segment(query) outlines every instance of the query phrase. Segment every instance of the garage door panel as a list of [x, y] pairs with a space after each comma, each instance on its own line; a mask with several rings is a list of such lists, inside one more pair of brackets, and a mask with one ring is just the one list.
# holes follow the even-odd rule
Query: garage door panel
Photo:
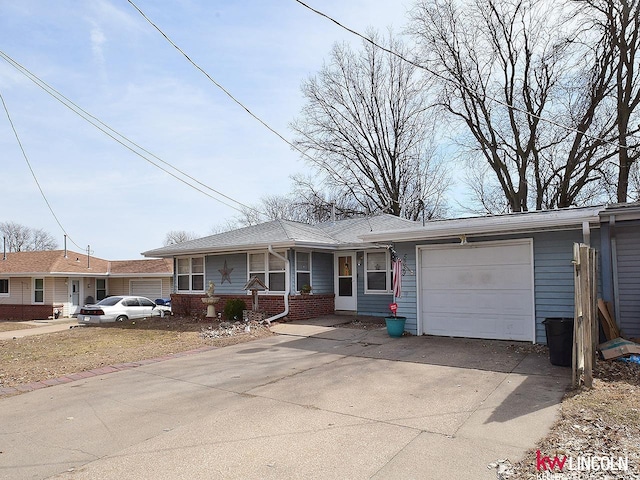
[[431, 268], [427, 267], [422, 267], [422, 279], [424, 288], [440, 288], [477, 289], [503, 289], [507, 290], [520, 289], [531, 289], [532, 281], [531, 274], [523, 275], [523, 265], [477, 266], [456, 266]]
[[448, 246], [444, 248], [430, 249], [426, 249], [422, 251], [423, 257], [428, 255], [432, 266], [442, 266], [446, 267], [452, 264], [489, 265], [528, 264], [527, 256], [530, 252], [529, 246], [522, 244], [512, 244], [501, 247], [486, 247], [471, 246], [468, 244], [463, 246], [459, 245]]
[[477, 338], [496, 339], [496, 331], [502, 332], [501, 339], [506, 340], [510, 340], [529, 341], [531, 336], [529, 328], [525, 327], [529, 318], [528, 316], [518, 317], [510, 316], [501, 316], [484, 318], [480, 317], [473, 320], [467, 315], [440, 315], [432, 314], [426, 321], [430, 325], [429, 334], [443, 336], [470, 337]]
[[130, 295], [134, 295], [146, 297], [152, 300], [162, 297], [162, 279], [137, 279], [135, 280], [130, 280]]
[[425, 305], [429, 306], [428, 312], [456, 314], [455, 312], [469, 314], [499, 314], [526, 315], [531, 312], [532, 304], [532, 300], [529, 292], [524, 292], [518, 296], [507, 295], [502, 297], [498, 305], [496, 305], [496, 297], [495, 292], [489, 291], [457, 292], [453, 292], [445, 290], [433, 291], [423, 297], [425, 301]]
[[420, 271], [421, 319], [424, 333], [437, 335], [533, 341], [534, 321], [532, 244], [529, 240], [517, 242], [495, 242], [479, 243], [472, 246], [448, 245], [434, 248], [426, 247], [420, 251]]

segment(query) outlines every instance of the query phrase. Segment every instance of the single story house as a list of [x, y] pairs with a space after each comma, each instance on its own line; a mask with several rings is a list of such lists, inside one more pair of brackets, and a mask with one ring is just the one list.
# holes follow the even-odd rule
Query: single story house
[[[640, 335], [640, 252], [638, 248], [640, 229], [640, 204], [575, 208], [422, 222], [413, 222], [386, 215], [329, 222], [313, 226], [282, 220], [269, 222], [145, 252], [144, 256], [174, 259], [174, 289], [172, 304], [176, 313], [194, 313], [203, 311], [202, 299], [209, 281], [214, 281], [221, 308], [228, 298], [247, 297], [248, 292], [242, 290], [248, 279], [256, 275], [270, 288], [260, 296], [260, 306], [273, 320], [284, 316], [296, 320], [335, 312], [387, 316], [390, 302], [398, 303], [398, 314], [407, 317], [406, 328], [410, 333], [524, 341], [546, 343], [543, 319], [551, 317], [574, 317], [574, 286], [573, 243], [587, 243], [599, 251], [599, 285], [603, 298], [614, 303], [620, 325], [627, 336]], [[401, 291], [399, 298], [393, 295], [392, 257], [402, 260]], [[311, 295], [299, 294], [304, 283], [312, 286]]]
[[138, 295], [150, 297], [153, 301], [157, 298], [168, 298], [172, 292], [173, 270], [173, 262], [160, 259], [148, 259], [121, 261], [109, 261], [96, 257], [65, 250], [48, 251], [12, 252], [4, 253], [0, 260], [0, 319], [7, 320], [41, 319], [51, 317], [56, 309], [63, 316], [74, 316], [82, 305], [95, 302], [110, 295]]
[[[390, 262], [390, 251], [387, 244], [362, 241], [361, 236], [366, 233], [401, 230], [416, 227], [419, 223], [389, 215], [381, 215], [365, 218], [357, 218], [311, 225], [285, 220], [276, 220], [144, 252], [143, 256], [169, 258], [174, 260], [174, 294], [172, 298], [172, 308], [176, 314], [202, 314], [204, 307], [202, 301], [210, 280], [215, 283], [215, 296], [221, 298], [215, 309], [221, 312], [226, 301], [232, 298], [243, 298], [247, 305], [251, 306], [251, 298], [243, 288], [250, 278], [257, 277], [269, 288], [259, 296], [259, 306], [272, 320], [286, 316], [292, 320], [308, 318], [336, 312], [371, 315], [381, 315], [388, 311], [388, 304], [393, 301]], [[304, 295], [300, 292], [306, 284], [312, 287], [311, 295]]]

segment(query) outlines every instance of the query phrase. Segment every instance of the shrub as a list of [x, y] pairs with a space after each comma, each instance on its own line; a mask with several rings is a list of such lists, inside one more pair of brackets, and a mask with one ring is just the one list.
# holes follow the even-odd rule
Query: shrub
[[225, 303], [224, 310], [224, 314], [225, 318], [229, 321], [234, 321], [236, 320], [241, 321], [243, 317], [243, 310], [246, 310], [246, 305], [243, 299], [230, 299]]

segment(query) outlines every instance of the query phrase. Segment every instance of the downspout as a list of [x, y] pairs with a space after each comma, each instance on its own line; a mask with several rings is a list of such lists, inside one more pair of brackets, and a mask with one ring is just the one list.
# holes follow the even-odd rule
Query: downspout
[[582, 225], [583, 241], [583, 243], [587, 245], [588, 246], [590, 246], [590, 226], [588, 221], [584, 221]]
[[271, 245], [269, 245], [268, 248], [269, 253], [279, 258], [285, 262], [285, 282], [284, 303], [285, 307], [284, 311], [264, 320], [270, 324], [272, 321], [277, 320], [288, 315], [289, 311], [289, 304], [290, 282], [290, 264], [289, 260], [281, 255], [274, 251]]

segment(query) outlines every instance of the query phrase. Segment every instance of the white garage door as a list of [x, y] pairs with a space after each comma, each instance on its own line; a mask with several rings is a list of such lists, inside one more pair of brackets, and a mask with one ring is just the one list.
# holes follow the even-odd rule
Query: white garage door
[[490, 242], [420, 248], [420, 304], [422, 332], [433, 335], [496, 339], [533, 341], [535, 326], [533, 283], [532, 241], [528, 239], [508, 242]]
[[138, 280], [130, 280], [130, 295], [133, 295], [146, 297], [154, 301], [159, 298], [162, 298], [162, 279], [140, 279]]

